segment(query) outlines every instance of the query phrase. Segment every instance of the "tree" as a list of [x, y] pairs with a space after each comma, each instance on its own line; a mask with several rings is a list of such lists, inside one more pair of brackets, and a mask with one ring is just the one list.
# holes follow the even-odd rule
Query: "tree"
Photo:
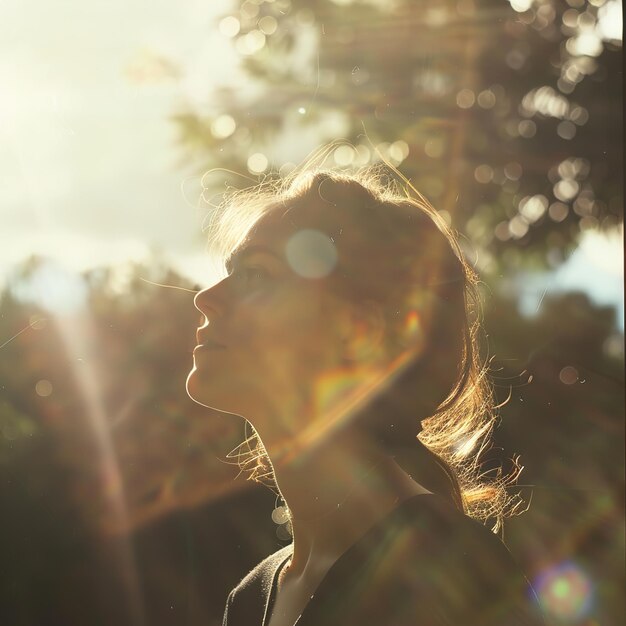
[[255, 174], [293, 166], [285, 162], [301, 160], [312, 145], [340, 137], [350, 140], [356, 149], [341, 145], [334, 153], [335, 166], [363, 165], [378, 159], [376, 151], [398, 167], [468, 239], [479, 270], [488, 275], [517, 267], [520, 262], [531, 268], [554, 267], [566, 257], [580, 232], [590, 228], [612, 229], [623, 219], [621, 163], [621, 83], [614, 79], [621, 74], [620, 41], [606, 29], [613, 3], [599, 0], [511, 0], [511, 6], [499, 0], [446, 0], [425, 4], [413, 1], [247, 0], [218, 23], [240, 54], [250, 84], [218, 90], [204, 114], [190, 107], [174, 114], [183, 148], [194, 155], [201, 170], [219, 167]]
[[[183, 390], [197, 318], [189, 292], [158, 287], [142, 280], [187, 287], [180, 277], [159, 268], [158, 259], [144, 266], [92, 271], [76, 278], [86, 288], [82, 310], [60, 315], [25, 299], [26, 286], [48, 263], [41, 258], [26, 265], [0, 296], [0, 336], [3, 342], [27, 328], [0, 349], [0, 483], [2, 552], [7, 565], [0, 575], [1, 610], [5, 623], [135, 623], [124, 606], [128, 542], [133, 542], [148, 624], [219, 624], [227, 591], [278, 543], [270, 516], [276, 496], [260, 488], [244, 495], [245, 479], [234, 481], [238, 468], [224, 463], [227, 452], [243, 439], [243, 423], [232, 416], [219, 416], [189, 400]], [[623, 359], [615, 342], [613, 310], [595, 306], [583, 293], [547, 298], [538, 318], [522, 318], [514, 301], [495, 294], [487, 310], [488, 342], [497, 399], [504, 403], [494, 448], [487, 459], [503, 461], [518, 453], [526, 467], [518, 487], [532, 506], [526, 515], [505, 522], [505, 539], [532, 579], [555, 563], [578, 562], [597, 587], [598, 600], [588, 618], [612, 624], [622, 610], [623, 546]], [[100, 397], [103, 423], [95, 430], [86, 400], [84, 371], [93, 374], [91, 391]], [[99, 436], [109, 439], [116, 465], [107, 462]], [[127, 516], [121, 520], [111, 505], [117, 497]]]

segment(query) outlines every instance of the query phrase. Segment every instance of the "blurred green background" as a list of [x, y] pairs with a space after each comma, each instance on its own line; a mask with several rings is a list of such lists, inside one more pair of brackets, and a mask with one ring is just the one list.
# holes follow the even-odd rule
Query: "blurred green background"
[[184, 391], [199, 316], [192, 304], [193, 291], [217, 276], [201, 229], [226, 186], [243, 187], [273, 172], [287, 173], [313, 149], [330, 140], [345, 139], [329, 156], [333, 167], [362, 166], [385, 158], [397, 166], [461, 234], [464, 251], [482, 277], [487, 346], [502, 417], [488, 461], [509, 464], [518, 453], [525, 468], [518, 483], [529, 510], [505, 524], [505, 541], [536, 587], [550, 624], [614, 626], [624, 623], [624, 375], [621, 3], [616, 0], [308, 0], [189, 2], [60, 2], [46, 6], [14, 0], [0, 8], [0, 134], [0, 216], [0, 623], [13, 625], [84, 624], [220, 624], [226, 593], [257, 561], [282, 543], [271, 517], [275, 494], [246, 482], [225, 456], [243, 437], [243, 422], [213, 414], [189, 401]]

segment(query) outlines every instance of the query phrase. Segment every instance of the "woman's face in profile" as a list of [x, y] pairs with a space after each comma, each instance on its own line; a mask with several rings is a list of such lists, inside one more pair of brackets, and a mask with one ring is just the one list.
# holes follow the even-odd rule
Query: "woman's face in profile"
[[272, 211], [260, 220], [229, 261], [227, 278], [196, 295], [195, 304], [205, 317], [203, 325], [197, 330], [197, 346], [193, 353], [194, 364], [187, 381], [188, 394], [197, 402], [216, 409], [241, 415], [247, 418], [266, 435], [269, 424], [259, 424], [256, 420], [272, 416], [271, 428], [279, 435], [288, 435], [298, 431], [303, 424], [277, 423], [278, 416], [289, 415], [302, 419], [307, 410], [315, 411], [325, 384], [341, 374], [345, 328], [343, 313], [348, 305], [329, 288], [338, 254], [330, 237], [319, 229], [297, 224], [297, 220], [281, 218], [282, 212]]

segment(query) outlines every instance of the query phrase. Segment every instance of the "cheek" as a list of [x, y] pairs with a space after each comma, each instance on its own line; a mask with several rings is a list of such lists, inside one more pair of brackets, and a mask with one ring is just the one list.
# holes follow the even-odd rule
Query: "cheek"
[[199, 355], [196, 361], [196, 368], [188, 377], [187, 388], [193, 398], [208, 406], [244, 415], [253, 415], [261, 405], [277, 399], [310, 398], [311, 394], [316, 394], [319, 386], [339, 364], [341, 342], [337, 339], [331, 319], [323, 312], [318, 296], [300, 293], [297, 297], [250, 297], [232, 312], [223, 340], [227, 347], [226, 351]]
[[329, 366], [335, 359], [338, 349], [338, 344], [331, 321], [323, 312], [319, 296], [314, 292], [274, 300], [264, 314], [260, 314], [263, 310], [264, 304], [261, 300], [257, 301], [250, 317], [255, 322], [243, 327], [243, 344], [249, 346], [259, 360], [276, 367], [282, 364], [283, 374], [306, 372], [314, 373], [317, 369]]

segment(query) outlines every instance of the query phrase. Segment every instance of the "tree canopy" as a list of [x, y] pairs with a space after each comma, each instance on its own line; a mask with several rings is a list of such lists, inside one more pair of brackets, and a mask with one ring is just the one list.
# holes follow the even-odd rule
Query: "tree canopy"
[[485, 275], [519, 266], [552, 268], [566, 258], [582, 230], [614, 228], [623, 218], [622, 185], [621, 80], [621, 39], [608, 26], [612, 2], [603, 0], [459, 0], [445, 0], [426, 4], [411, 1], [245, 0], [219, 21], [218, 27], [239, 53], [247, 84], [220, 88], [203, 109], [197, 105], [182, 108], [174, 114], [184, 154], [202, 170], [218, 167], [261, 176], [273, 171], [288, 171], [316, 145], [341, 138], [351, 143], [336, 148], [333, 166], [360, 166], [385, 158], [394, 165], [468, 238], [479, 268]]

